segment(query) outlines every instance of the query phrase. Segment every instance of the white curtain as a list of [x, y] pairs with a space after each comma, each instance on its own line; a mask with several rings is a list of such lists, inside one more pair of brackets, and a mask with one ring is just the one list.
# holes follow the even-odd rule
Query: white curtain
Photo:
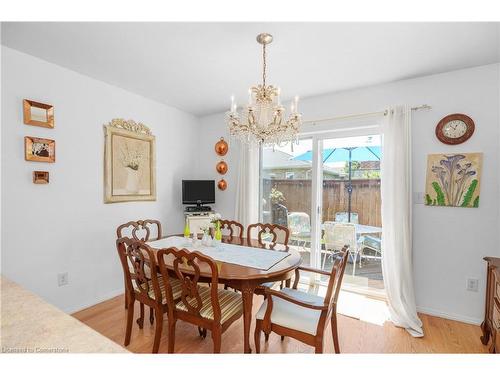
[[241, 223], [245, 228], [250, 224], [258, 222], [259, 214], [259, 174], [260, 158], [258, 146], [250, 146], [240, 143], [239, 161], [238, 170], [238, 176], [236, 192], [235, 220]]
[[423, 337], [422, 323], [417, 315], [413, 285], [411, 220], [412, 216], [411, 183], [411, 110], [410, 106], [398, 106], [390, 109], [382, 126], [383, 142], [383, 154], [381, 162], [382, 228], [382, 247], [383, 251], [382, 264], [382, 269], [392, 322], [396, 325], [405, 328], [413, 337]]

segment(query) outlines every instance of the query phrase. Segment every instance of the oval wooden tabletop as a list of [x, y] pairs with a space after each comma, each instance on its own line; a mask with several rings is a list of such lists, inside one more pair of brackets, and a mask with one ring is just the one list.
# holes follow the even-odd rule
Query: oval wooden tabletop
[[[219, 279], [224, 280], [244, 280], [255, 279], [264, 280], [269, 279], [296, 269], [300, 265], [302, 260], [298, 251], [277, 243], [274, 249], [270, 249], [264, 248], [259, 244], [257, 240], [234, 237], [224, 237], [222, 241], [229, 244], [247, 246], [265, 251], [284, 251], [291, 254], [267, 270], [264, 270], [235, 264], [216, 261]], [[201, 276], [208, 276], [210, 273], [207, 267], [200, 267]], [[167, 265], [172, 264], [173, 258], [165, 259]], [[154, 250], [160, 250], [154, 247], [154, 243], [147, 243]]]

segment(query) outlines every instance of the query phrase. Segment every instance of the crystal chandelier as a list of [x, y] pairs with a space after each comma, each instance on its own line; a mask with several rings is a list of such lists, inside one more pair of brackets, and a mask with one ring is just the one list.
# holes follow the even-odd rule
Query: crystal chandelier
[[235, 137], [248, 144], [271, 145], [282, 145], [288, 142], [292, 143], [297, 138], [301, 122], [301, 116], [298, 112], [298, 99], [297, 95], [291, 104], [290, 113], [287, 120], [285, 108], [280, 104], [280, 88], [270, 85], [266, 85], [266, 45], [272, 42], [273, 38], [271, 34], [264, 33], [257, 35], [257, 42], [262, 45], [263, 68], [262, 79], [262, 84], [249, 88], [249, 100], [248, 104], [242, 111], [241, 115], [238, 113], [236, 104], [233, 95], [231, 98], [231, 107], [227, 115], [230, 135]]

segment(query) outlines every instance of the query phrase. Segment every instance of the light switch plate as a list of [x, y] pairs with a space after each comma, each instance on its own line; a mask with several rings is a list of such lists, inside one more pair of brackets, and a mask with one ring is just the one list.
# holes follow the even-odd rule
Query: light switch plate
[[467, 291], [471, 291], [476, 292], [478, 291], [478, 286], [479, 280], [475, 278], [468, 278], [467, 281], [466, 287]]
[[58, 286], [60, 287], [68, 284], [69, 283], [68, 274], [69, 273], [65, 272], [63, 273], [59, 273], [57, 276], [58, 282]]

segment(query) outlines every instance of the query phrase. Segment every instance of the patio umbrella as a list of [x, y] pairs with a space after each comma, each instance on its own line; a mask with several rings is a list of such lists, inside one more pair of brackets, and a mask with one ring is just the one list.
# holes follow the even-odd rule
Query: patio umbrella
[[[348, 182], [347, 186], [348, 196], [348, 220], [350, 223], [351, 217], [351, 210], [352, 182], [352, 161], [379, 161], [381, 156], [381, 146], [360, 146], [358, 147], [344, 147], [324, 149], [322, 155], [323, 163], [344, 161], [348, 162]], [[292, 160], [312, 161], [312, 150], [311, 150], [293, 158]]]

